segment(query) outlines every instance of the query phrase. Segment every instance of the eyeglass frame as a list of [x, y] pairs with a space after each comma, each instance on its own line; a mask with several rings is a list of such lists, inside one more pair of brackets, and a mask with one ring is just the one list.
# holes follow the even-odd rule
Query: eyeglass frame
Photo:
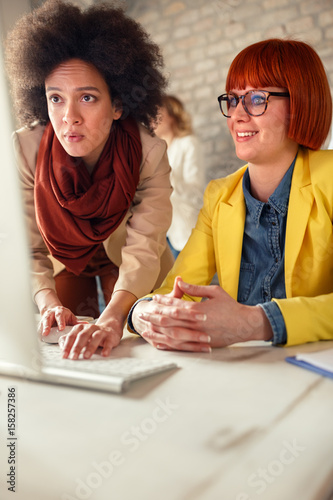
[[[232, 115], [226, 115], [223, 111], [221, 101], [227, 102], [227, 99], [223, 99], [221, 98], [226, 97], [230, 94], [235, 97], [237, 103], [234, 109], [236, 109], [238, 105], [240, 100], [241, 100], [244, 109], [247, 114], [254, 117], [260, 116], [264, 114], [267, 109], [269, 97], [271, 96], [290, 97], [289, 92], [272, 92], [259, 89], [254, 90], [249, 90], [244, 94], [239, 96], [233, 92], [225, 93], [221, 95], [217, 98], [221, 112], [226, 118], [230, 118]], [[249, 112], [245, 104], [244, 100], [247, 95], [254, 92], [262, 92], [266, 95], [265, 108], [261, 114], [255, 115]]]

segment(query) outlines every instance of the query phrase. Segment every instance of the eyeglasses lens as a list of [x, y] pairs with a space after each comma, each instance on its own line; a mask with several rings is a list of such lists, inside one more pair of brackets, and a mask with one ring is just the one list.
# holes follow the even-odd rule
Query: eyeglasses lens
[[[258, 116], [264, 113], [266, 105], [267, 99], [265, 92], [255, 91], [250, 91], [243, 96], [243, 100], [244, 105], [245, 109], [250, 115], [254, 116]], [[238, 104], [239, 100], [242, 100], [241, 95], [238, 99], [234, 94], [228, 93], [226, 99], [221, 101], [222, 109], [223, 113], [227, 116], [230, 116]]]
[[246, 94], [244, 98], [244, 102], [245, 106], [249, 113], [250, 113], [255, 116], [261, 115], [265, 110], [266, 102], [266, 94], [262, 92], [254, 91], [256, 92], [250, 92]]

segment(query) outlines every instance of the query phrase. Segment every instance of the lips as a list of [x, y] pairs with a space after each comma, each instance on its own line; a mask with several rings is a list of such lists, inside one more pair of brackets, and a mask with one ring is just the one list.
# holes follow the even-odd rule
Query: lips
[[68, 132], [64, 134], [64, 137], [67, 142], [77, 142], [81, 141], [84, 137], [84, 136], [75, 132]]

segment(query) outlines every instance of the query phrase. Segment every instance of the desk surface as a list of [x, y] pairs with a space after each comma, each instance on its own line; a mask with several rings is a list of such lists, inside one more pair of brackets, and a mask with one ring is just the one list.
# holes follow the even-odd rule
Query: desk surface
[[[80, 499], [103, 500], [282, 500], [327, 500], [333, 492], [333, 381], [285, 362], [285, 356], [333, 347], [333, 341], [282, 349], [260, 343], [240, 344], [227, 348], [214, 350], [212, 354], [175, 353], [155, 350], [141, 339], [128, 335], [118, 349], [120, 355], [143, 357], [167, 357], [176, 361], [179, 368], [133, 384], [125, 394], [118, 395], [29, 382], [0, 376], [0, 498], [20, 500], [67, 500]], [[17, 393], [16, 494], [7, 491], [6, 475], [9, 470], [7, 439], [7, 389], [14, 385]]]

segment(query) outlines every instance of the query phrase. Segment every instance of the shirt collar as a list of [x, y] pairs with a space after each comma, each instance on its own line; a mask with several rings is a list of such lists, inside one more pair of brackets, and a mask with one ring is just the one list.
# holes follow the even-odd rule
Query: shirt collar
[[[292, 175], [297, 155], [296, 156], [279, 184], [268, 200], [267, 204], [271, 205], [277, 212], [286, 217], [288, 206]], [[259, 220], [263, 209], [265, 205], [265, 203], [258, 200], [253, 197], [250, 192], [250, 179], [248, 169], [244, 172], [243, 181], [243, 190], [247, 211], [257, 225], [259, 225]]]

